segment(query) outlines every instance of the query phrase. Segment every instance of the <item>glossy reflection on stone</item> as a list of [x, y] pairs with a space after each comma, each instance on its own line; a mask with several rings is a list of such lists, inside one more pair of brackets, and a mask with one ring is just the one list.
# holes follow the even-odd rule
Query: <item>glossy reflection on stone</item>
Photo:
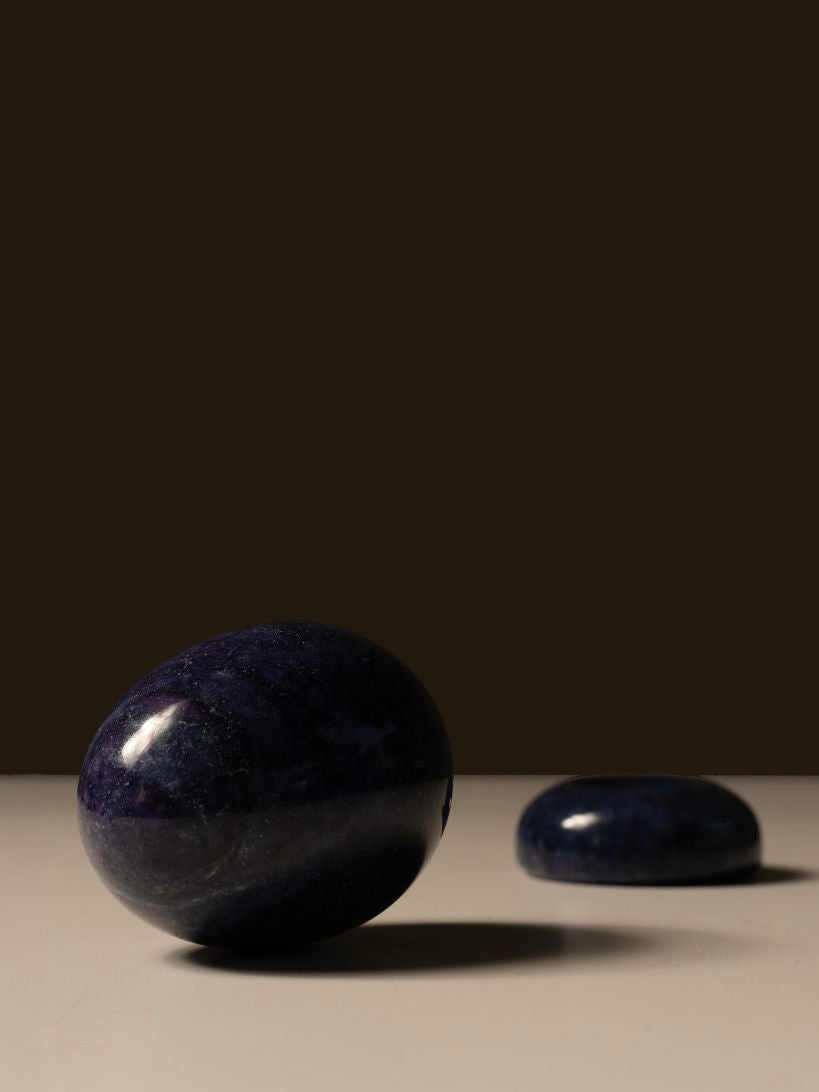
[[534, 799], [525, 810], [518, 825], [517, 846], [519, 863], [534, 877], [565, 881], [620, 884], [658, 884], [707, 882], [744, 874], [760, 864], [760, 830], [753, 812], [736, 794], [705, 778], [673, 776], [575, 777], [553, 786]]
[[78, 787], [79, 822], [85, 848], [105, 884], [130, 910], [174, 935], [203, 944], [242, 948], [274, 948], [329, 936], [365, 922], [391, 904], [411, 884], [441, 838], [451, 800], [452, 766], [448, 739], [435, 705], [416, 677], [392, 655], [361, 636], [316, 623], [295, 622], [260, 625], [208, 640], [161, 665], [130, 690], [99, 729], [86, 756]]

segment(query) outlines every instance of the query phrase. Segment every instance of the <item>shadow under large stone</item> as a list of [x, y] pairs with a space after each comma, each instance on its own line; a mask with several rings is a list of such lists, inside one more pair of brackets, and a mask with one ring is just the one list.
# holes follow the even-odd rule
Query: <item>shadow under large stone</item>
[[519, 968], [523, 965], [565, 963], [581, 964], [630, 957], [643, 962], [654, 952], [661, 955], [663, 950], [698, 958], [711, 952], [724, 954], [725, 938], [681, 930], [652, 928], [623, 929], [523, 923], [483, 922], [433, 922], [425, 923], [378, 923], [366, 925], [338, 937], [295, 949], [263, 953], [239, 952], [206, 947], [188, 947], [174, 950], [165, 957], [168, 962], [194, 970], [277, 975], [366, 975], [477, 970], [491, 968]]

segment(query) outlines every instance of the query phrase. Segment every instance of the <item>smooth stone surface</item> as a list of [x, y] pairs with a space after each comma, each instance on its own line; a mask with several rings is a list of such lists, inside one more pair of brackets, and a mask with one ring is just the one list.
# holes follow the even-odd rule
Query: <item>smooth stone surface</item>
[[563, 881], [620, 884], [658, 884], [706, 882], [747, 872], [760, 864], [760, 831], [754, 814], [742, 800], [727, 789], [705, 778], [669, 776], [605, 776], [571, 778], [546, 790], [529, 804], [519, 821], [517, 841], [518, 860], [532, 876]]
[[291, 622], [255, 626], [208, 640], [165, 662], [134, 686], [103, 723], [89, 747], [78, 784], [79, 825], [86, 851], [107, 887], [132, 911], [173, 935], [203, 944], [241, 948], [271, 948], [326, 937], [357, 926], [385, 909], [410, 886], [442, 836], [451, 801], [452, 765], [448, 738], [435, 704], [415, 676], [390, 653], [361, 636], [317, 623]]

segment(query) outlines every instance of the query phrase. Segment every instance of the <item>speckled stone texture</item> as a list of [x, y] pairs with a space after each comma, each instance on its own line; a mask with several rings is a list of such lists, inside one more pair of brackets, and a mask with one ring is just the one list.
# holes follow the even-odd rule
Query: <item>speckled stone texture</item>
[[87, 753], [78, 784], [79, 825], [86, 851], [105, 884], [132, 911], [173, 935], [203, 944], [239, 948], [275, 948], [329, 936], [361, 924], [389, 906], [411, 884], [441, 838], [451, 801], [452, 765], [448, 738], [435, 704], [415, 676], [390, 653], [361, 636], [316, 623], [292, 622], [260, 625], [210, 639], [165, 662], [134, 686], [102, 724]]
[[753, 812], [737, 795], [705, 778], [669, 776], [621, 777], [575, 777], [551, 787], [531, 802], [520, 819], [517, 838], [518, 860], [531, 875], [554, 880], [616, 884], [661, 884], [710, 882], [747, 875], [760, 864], [760, 830]]

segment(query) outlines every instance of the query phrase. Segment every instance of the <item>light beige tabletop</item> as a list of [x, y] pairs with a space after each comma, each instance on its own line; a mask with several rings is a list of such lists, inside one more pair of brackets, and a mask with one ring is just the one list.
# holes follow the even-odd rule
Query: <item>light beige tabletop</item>
[[0, 914], [0, 1075], [8, 1092], [107, 1092], [240, 1089], [468, 1092], [552, 1089], [562, 1092], [713, 1092], [819, 1090], [819, 778], [722, 778], [751, 804], [763, 824], [767, 870], [755, 885], [628, 889], [530, 880], [513, 856], [515, 824], [523, 805], [552, 780], [547, 777], [462, 777], [457, 780], [451, 822], [436, 855], [407, 894], [372, 924], [289, 958], [232, 957], [182, 943], [129, 915], [103, 887], [85, 857], [75, 827], [73, 778], [0, 778], [0, 861], [4, 883]]

